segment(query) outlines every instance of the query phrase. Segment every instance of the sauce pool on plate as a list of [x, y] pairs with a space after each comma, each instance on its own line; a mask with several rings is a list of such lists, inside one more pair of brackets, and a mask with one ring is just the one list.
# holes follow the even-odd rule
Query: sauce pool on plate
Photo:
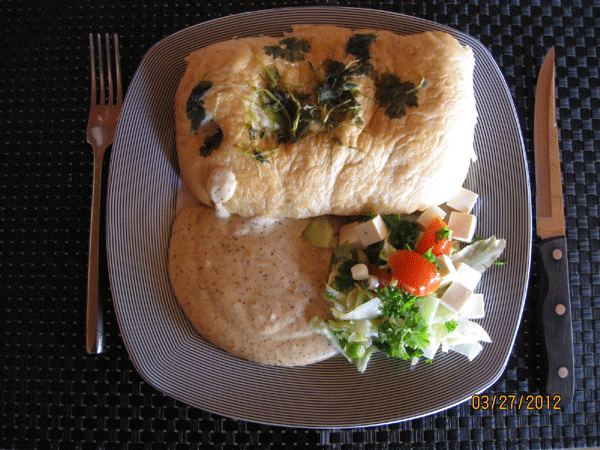
[[332, 250], [312, 247], [302, 239], [302, 233], [312, 219], [243, 219], [236, 215], [219, 217], [212, 208], [196, 203], [181, 209], [173, 225], [169, 254], [169, 274], [175, 294], [186, 315], [201, 335], [214, 345], [237, 356], [263, 364], [290, 366], [310, 364], [333, 356], [335, 352], [327, 340], [309, 329], [308, 323], [313, 316], [329, 317], [330, 307], [324, 297], [324, 292]]

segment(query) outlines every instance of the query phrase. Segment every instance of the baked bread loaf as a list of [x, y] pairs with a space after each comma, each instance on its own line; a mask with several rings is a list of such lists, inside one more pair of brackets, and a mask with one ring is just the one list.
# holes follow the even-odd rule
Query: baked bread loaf
[[367, 213], [408, 213], [443, 203], [454, 195], [463, 183], [473, 156], [474, 130], [477, 116], [473, 86], [474, 57], [470, 48], [463, 46], [449, 34], [437, 31], [414, 35], [400, 36], [387, 31], [344, 29], [339, 26], [296, 26], [292, 32], [282, 38], [262, 36], [228, 40], [199, 49], [186, 58], [187, 68], [176, 93], [175, 106], [177, 152], [182, 177], [194, 196], [203, 203], [243, 217], [254, 216], [300, 218], [327, 214], [348, 215]]

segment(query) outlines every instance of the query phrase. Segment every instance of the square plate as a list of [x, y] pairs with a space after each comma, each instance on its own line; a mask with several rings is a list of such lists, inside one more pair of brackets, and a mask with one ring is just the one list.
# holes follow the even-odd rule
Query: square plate
[[[487, 389], [501, 376], [511, 352], [524, 306], [531, 260], [531, 216], [530, 187], [524, 145], [514, 105], [504, 79], [494, 59], [480, 42], [451, 28], [409, 16], [377, 10], [335, 7], [309, 7], [264, 10], [216, 19], [184, 29], [160, 41], [148, 51], [137, 70], [127, 92], [110, 160], [107, 236], [110, 279], [115, 311], [127, 350], [139, 374], [154, 388], [187, 404], [226, 417], [272, 425], [312, 428], [336, 428], [373, 426], [417, 418], [450, 408]], [[474, 84], [479, 117], [474, 141], [478, 160], [473, 164], [465, 184], [480, 195], [474, 213], [478, 215], [478, 234], [485, 237], [493, 234], [508, 240], [504, 256], [510, 264], [488, 270], [479, 287], [486, 297], [487, 317], [480, 321], [493, 340], [472, 363], [458, 354], [438, 354], [432, 364], [421, 362], [413, 367], [406, 361], [388, 359], [379, 354], [372, 359], [366, 372], [361, 374], [341, 356], [312, 365], [293, 368], [263, 366], [234, 357], [212, 346], [196, 333], [178, 305], [170, 287], [167, 270], [170, 229], [175, 216], [179, 179], [175, 143], [173, 97], [185, 68], [184, 57], [196, 49], [222, 40], [258, 34], [280, 35], [294, 24], [331, 24], [351, 28], [385, 29], [402, 35], [434, 30], [446, 31], [473, 49], [476, 61]]]

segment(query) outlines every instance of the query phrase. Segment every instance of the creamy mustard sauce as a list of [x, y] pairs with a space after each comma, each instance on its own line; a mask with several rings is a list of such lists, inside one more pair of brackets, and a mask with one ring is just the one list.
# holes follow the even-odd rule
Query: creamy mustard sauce
[[313, 316], [329, 317], [330, 306], [324, 297], [324, 290], [329, 271], [331, 251], [310, 246], [303, 241], [301, 234], [312, 220], [243, 219], [234, 214], [226, 218], [218, 216], [213, 208], [193, 204], [179, 213], [173, 227], [169, 256], [169, 269], [172, 285], [178, 301], [196, 329], [209, 341], [228, 352], [259, 363], [289, 366], [308, 364], [333, 356], [335, 352], [325, 338], [312, 332], [307, 324]]

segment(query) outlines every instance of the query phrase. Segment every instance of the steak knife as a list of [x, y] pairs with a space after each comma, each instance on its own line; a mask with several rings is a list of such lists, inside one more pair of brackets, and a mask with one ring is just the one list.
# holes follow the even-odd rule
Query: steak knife
[[574, 360], [568, 267], [560, 157], [558, 134], [556, 119], [555, 86], [555, 55], [553, 46], [545, 58], [539, 73], [535, 97], [534, 136], [537, 234], [541, 239], [536, 247], [540, 270], [539, 302], [548, 363], [547, 394], [562, 405], [566, 405], [572, 402], [574, 391]]

